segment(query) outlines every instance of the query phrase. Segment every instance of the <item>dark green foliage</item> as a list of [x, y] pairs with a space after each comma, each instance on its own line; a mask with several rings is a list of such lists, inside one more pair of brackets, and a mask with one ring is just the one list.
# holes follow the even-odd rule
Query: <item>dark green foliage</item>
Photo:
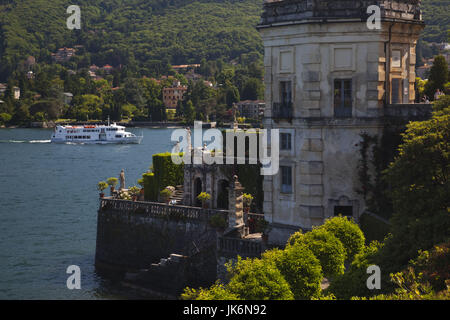
[[[4, 42], [0, 47], [0, 54], [2, 58], [0, 74], [9, 74], [17, 63], [18, 58], [34, 55], [39, 61], [50, 60], [50, 53], [63, 46], [84, 45], [86, 54], [81, 54], [74, 59], [75, 63], [104, 65], [108, 63], [114, 66], [125, 65], [130, 72], [138, 70], [144, 74], [165, 73], [169, 70], [169, 64], [199, 63], [202, 58], [215, 60], [221, 58], [228, 61], [253, 52], [262, 52], [262, 44], [255, 28], [259, 18], [262, 7], [260, 0], [230, 1], [179, 0], [175, 1], [145, 0], [117, 0], [113, 1], [93, 0], [87, 2], [60, 0], [29, 0], [14, 4], [0, 4], [0, 41]], [[67, 7], [73, 4], [80, 4], [82, 14], [82, 31], [66, 29]]]
[[345, 217], [339, 216], [341, 217], [335, 217], [331, 219], [326, 220], [324, 224], [318, 228], [322, 228], [332, 233], [335, 237], [341, 241], [344, 246], [346, 254], [346, 261], [352, 261], [354, 256], [360, 252], [364, 248], [365, 238], [363, 233], [357, 224], [352, 220]]
[[396, 272], [405, 267], [409, 260], [416, 256], [419, 249], [428, 250], [438, 243], [445, 242], [450, 236], [450, 216], [448, 212], [450, 195], [449, 179], [450, 165], [450, 110], [447, 108], [435, 113], [431, 120], [420, 122], [410, 122], [403, 137], [403, 143], [400, 147], [399, 154], [386, 173], [386, 178], [391, 187], [391, 194], [395, 212], [391, 220], [392, 226], [391, 231], [392, 237], [388, 239], [382, 252], [384, 266]]
[[311, 250], [307, 248], [304, 244], [295, 244], [283, 250], [275, 262], [277, 267], [288, 283], [294, 295], [295, 299], [305, 299], [318, 298], [320, 295], [320, 286], [323, 276], [320, 262], [314, 255]]
[[444, 92], [445, 85], [448, 81], [448, 66], [445, 57], [441, 55], [435, 56], [434, 60], [433, 65], [430, 70], [428, 81], [425, 86], [425, 93], [434, 100], [434, 95], [437, 89]]
[[153, 157], [153, 170], [155, 177], [155, 182], [158, 187], [158, 192], [168, 186], [173, 186], [182, 185], [184, 181], [184, 165], [182, 164], [178, 165], [173, 162], [171, 158], [171, 153], [167, 152], [166, 153], [154, 154]]
[[302, 235], [298, 234], [295, 238], [291, 238], [287, 245], [290, 246], [303, 243], [308, 249], [310, 249], [319, 261], [325, 277], [333, 277], [344, 273], [344, 263], [346, 256], [343, 244], [330, 232], [322, 228], [314, 228], [312, 231]]
[[426, 28], [423, 32], [422, 38], [430, 42], [443, 42], [448, 41], [448, 27], [450, 24], [450, 4], [448, 0], [423, 0], [422, 3], [423, 17], [425, 21]]
[[437, 245], [430, 250], [420, 251], [418, 257], [410, 262], [410, 265], [414, 267], [415, 271], [423, 274], [423, 279], [429, 283], [430, 283], [434, 290], [439, 291], [446, 289], [446, 283], [450, 278], [450, 240], [445, 243]]
[[159, 192], [154, 173], [145, 173], [144, 175], [143, 173], [144, 185], [144, 196], [146, 201], [152, 201], [154, 202], [158, 200], [158, 192]]
[[[368, 276], [367, 271], [368, 266], [376, 264], [376, 258], [379, 250], [382, 245], [378, 242], [373, 242], [369, 245], [364, 247], [355, 257], [352, 263], [343, 275], [338, 276], [334, 278], [326, 292], [331, 293], [335, 295], [337, 299], [349, 299], [354, 296], [370, 296], [378, 293], [368, 289], [366, 284]], [[383, 271], [381, 275], [384, 275]]]
[[364, 234], [367, 244], [375, 240], [379, 241], [383, 241], [387, 235], [389, 231], [389, 225], [386, 223], [366, 213], [364, 213], [360, 216], [359, 221], [360, 227]]
[[260, 173], [260, 165], [251, 165], [247, 164], [245, 165], [237, 165], [237, 173], [238, 179], [241, 184], [244, 188], [245, 192], [253, 195], [254, 199], [251, 205], [251, 212], [262, 212], [262, 208], [264, 195], [263, 190], [263, 177]]
[[240, 300], [236, 294], [230, 292], [223, 284], [217, 282], [208, 289], [200, 288], [199, 290], [187, 287], [181, 296], [181, 300]]
[[238, 259], [236, 264], [229, 268], [231, 279], [226, 288], [231, 292], [237, 295], [242, 299], [247, 300], [292, 300], [294, 297], [288, 284], [279, 271], [273, 262], [272, 263], [259, 259]]

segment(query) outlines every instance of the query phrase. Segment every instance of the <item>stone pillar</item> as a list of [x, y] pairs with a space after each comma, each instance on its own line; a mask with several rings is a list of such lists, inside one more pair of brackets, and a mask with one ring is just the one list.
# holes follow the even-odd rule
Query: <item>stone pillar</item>
[[243, 188], [238, 180], [238, 177], [235, 175], [231, 183], [229, 191], [229, 227], [231, 228], [235, 227], [244, 223], [243, 218], [243, 192], [244, 188]]

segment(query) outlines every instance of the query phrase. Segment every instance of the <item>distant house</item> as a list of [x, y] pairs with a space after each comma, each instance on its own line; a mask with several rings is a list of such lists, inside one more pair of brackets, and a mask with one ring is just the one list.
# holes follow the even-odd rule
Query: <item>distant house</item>
[[34, 75], [33, 70], [32, 72], [31, 70], [27, 72], [27, 78], [30, 79], [34, 79]]
[[52, 58], [54, 62], [66, 62], [70, 60], [73, 56], [75, 56], [76, 49], [72, 48], [68, 48], [64, 47], [65, 48], [60, 48], [56, 53], [52, 53]]
[[109, 74], [115, 69], [112, 66], [107, 64], [108, 65], [103, 66], [102, 69], [105, 73]]
[[179, 100], [183, 101], [184, 99], [184, 95], [187, 91], [187, 86], [183, 86], [179, 83], [181, 82], [176, 82], [171, 86], [173, 87], [168, 87], [163, 89], [163, 100], [164, 104], [167, 109], [176, 109]]
[[20, 98], [21, 92], [19, 87], [13, 87], [13, 93], [14, 99], [19, 100]]
[[183, 65], [176, 65], [172, 66], [173, 69], [178, 72], [185, 72], [189, 70], [192, 70], [201, 66], [200, 64], [187, 64]]
[[64, 100], [64, 104], [70, 105], [73, 98], [73, 94], [69, 92], [64, 92], [63, 94]]
[[203, 79], [201, 78], [203, 77], [199, 74], [197, 74], [193, 72], [190, 72], [185, 75], [185, 76], [187, 80], [196, 81]]
[[99, 67], [94, 64], [93, 66], [92, 64], [89, 68], [89, 70], [95, 73], [95, 72], [99, 70]]
[[36, 64], [36, 60], [35, 57], [31, 56], [30, 56], [26, 59], [25, 64], [27, 68], [30, 68]]
[[237, 103], [237, 107], [240, 115], [242, 117], [254, 119], [260, 119], [264, 116], [265, 102], [262, 100], [244, 100], [246, 101], [241, 101]]

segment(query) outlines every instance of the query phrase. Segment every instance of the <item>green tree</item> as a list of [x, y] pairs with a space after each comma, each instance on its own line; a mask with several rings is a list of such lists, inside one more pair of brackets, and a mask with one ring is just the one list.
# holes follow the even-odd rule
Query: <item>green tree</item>
[[415, 256], [419, 249], [428, 250], [434, 245], [444, 241], [450, 237], [450, 223], [449, 206], [450, 192], [449, 181], [450, 163], [449, 159], [450, 153], [450, 109], [448, 107], [434, 113], [430, 120], [421, 122], [411, 122], [403, 136], [403, 142], [399, 148], [399, 154], [387, 170], [386, 177], [391, 189], [390, 194], [393, 202], [394, 210], [391, 229], [392, 237], [387, 240], [383, 252], [383, 262], [385, 266], [396, 272]]
[[[379, 251], [382, 246], [382, 244], [376, 241], [372, 241], [368, 246], [364, 246], [360, 252], [356, 254], [353, 261], [345, 272], [345, 273], [334, 278], [326, 292], [331, 293], [339, 299], [349, 299], [354, 296], [359, 296], [364, 297], [376, 294], [373, 290], [368, 290], [366, 283], [368, 277], [367, 268], [371, 265], [376, 265], [378, 260]], [[384, 274], [384, 268], [383, 270], [382, 275]], [[383, 283], [381, 288], [384, 288]]]
[[433, 66], [431, 67], [429, 76], [429, 80], [426, 87], [427, 94], [431, 97], [433, 97], [436, 90], [439, 89], [442, 91], [444, 91], [445, 84], [448, 82], [448, 66], [446, 60], [444, 56], [441, 55], [434, 58]]
[[305, 234], [299, 234], [294, 238], [291, 237], [290, 242], [288, 242], [288, 246], [299, 244], [303, 244], [307, 246], [319, 260], [325, 277], [332, 277], [344, 273], [344, 263], [346, 255], [344, 247], [342, 243], [330, 232], [323, 228], [316, 228]]
[[323, 276], [320, 262], [314, 255], [311, 250], [307, 248], [304, 244], [298, 243], [288, 247], [284, 250], [277, 250], [268, 252], [263, 255], [263, 259], [270, 261], [274, 261], [276, 266], [280, 271], [284, 279], [288, 282], [295, 299], [305, 299], [320, 298], [320, 286]]
[[187, 101], [184, 111], [185, 121], [190, 124], [192, 124], [194, 121], [196, 117], [196, 114], [194, 106], [192, 102], [191, 100]]
[[222, 283], [216, 282], [216, 284], [206, 289], [202, 288], [198, 289], [199, 290], [187, 287], [181, 296], [181, 300], [241, 300], [236, 294], [230, 292]]
[[326, 220], [324, 224], [320, 227], [333, 234], [344, 246], [347, 261], [352, 261], [354, 256], [362, 250], [364, 246], [365, 240], [364, 234], [356, 223], [352, 220], [346, 217], [338, 216], [340, 217], [335, 217]]
[[243, 260], [239, 258], [237, 262], [234, 266], [229, 265], [228, 271], [231, 276], [231, 279], [227, 286], [227, 289], [241, 298], [245, 300], [293, 300], [293, 295], [288, 284], [279, 271], [274, 263], [268, 263], [267, 261], [259, 259], [247, 259]]

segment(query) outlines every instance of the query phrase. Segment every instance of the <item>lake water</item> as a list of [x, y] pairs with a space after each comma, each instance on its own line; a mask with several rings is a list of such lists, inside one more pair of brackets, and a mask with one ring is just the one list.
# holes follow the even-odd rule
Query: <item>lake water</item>
[[[129, 298], [130, 294], [96, 275], [94, 268], [98, 198], [97, 183], [110, 177], [118, 177], [121, 169], [125, 170], [126, 186], [137, 185], [137, 181], [150, 167], [153, 153], [170, 151], [173, 144], [170, 140], [172, 129], [131, 128], [126, 131], [145, 135], [141, 145], [98, 145], [52, 144], [49, 139], [52, 130], [42, 129], [0, 129], [0, 299], [92, 299]], [[69, 265], [78, 265], [81, 269], [81, 290], [69, 290], [66, 286], [67, 277], [66, 270]]]

